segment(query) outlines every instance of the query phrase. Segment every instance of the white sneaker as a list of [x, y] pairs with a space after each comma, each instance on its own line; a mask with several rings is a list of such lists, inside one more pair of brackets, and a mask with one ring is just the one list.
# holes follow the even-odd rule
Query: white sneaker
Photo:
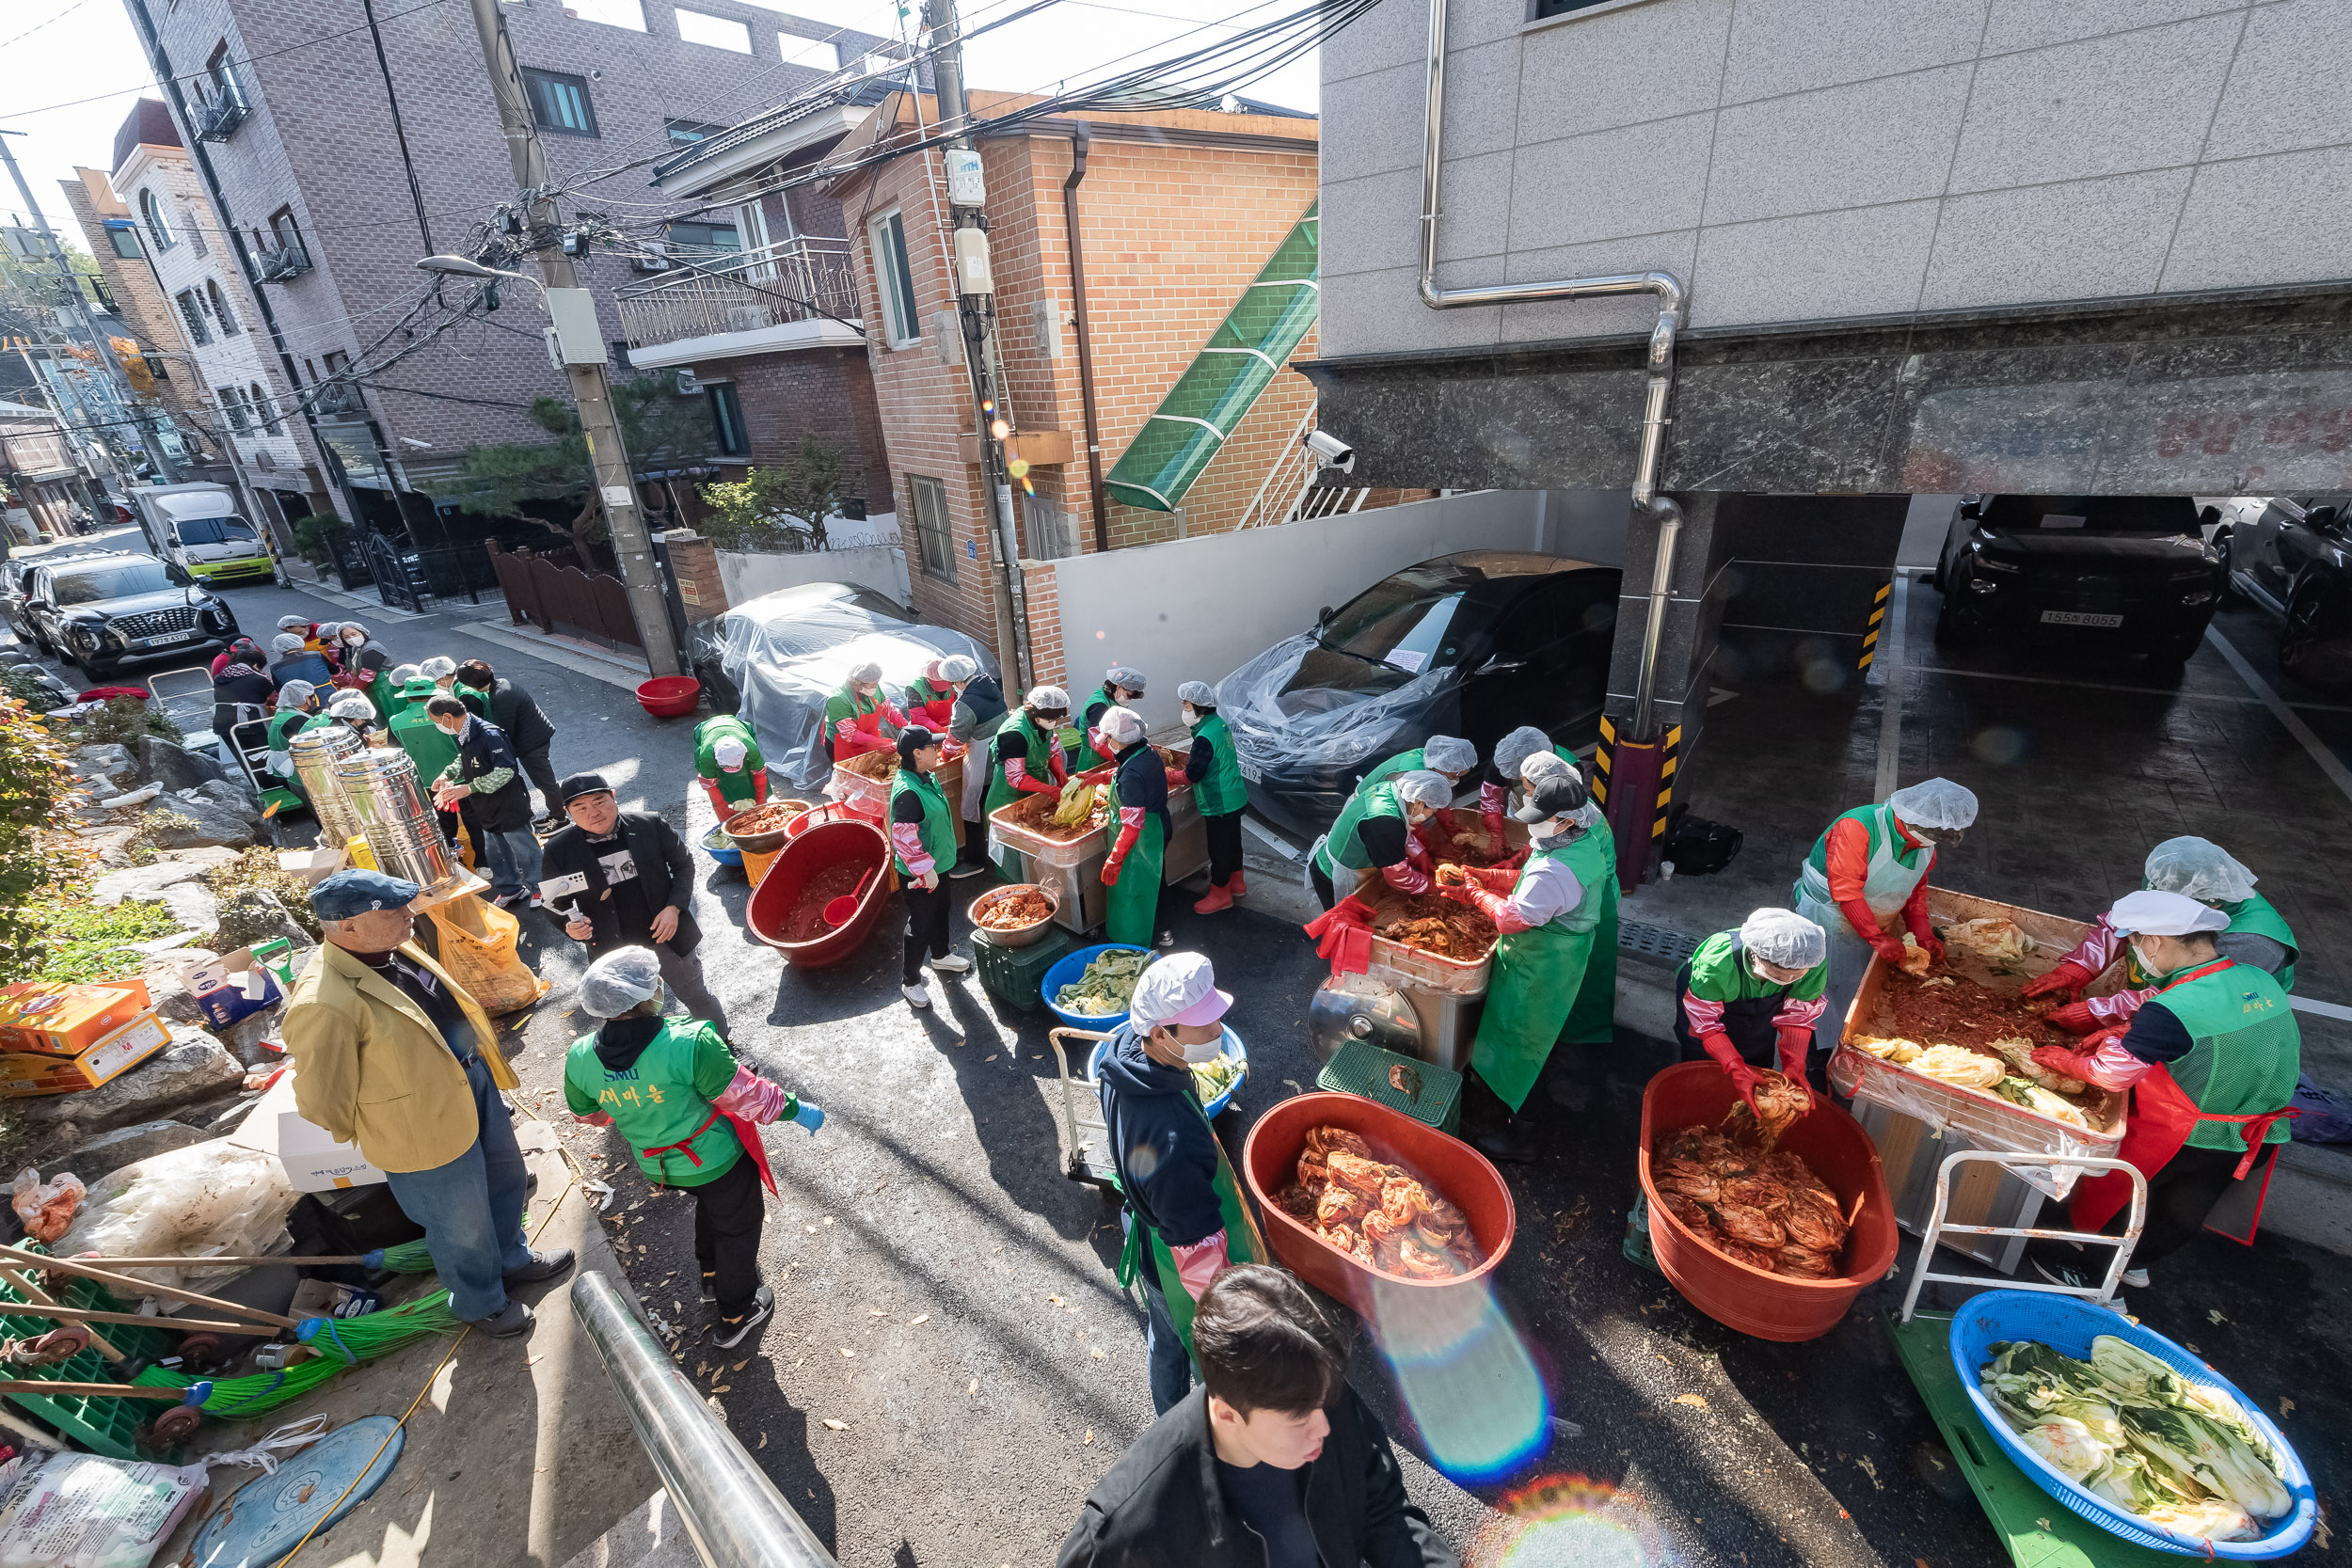
[[973, 967], [971, 958], [952, 953], [946, 956], [934, 958], [930, 961], [930, 967], [936, 974], [961, 974], [970, 971]]
[[919, 984], [902, 985], [902, 994], [911, 1006], [917, 1009], [928, 1009], [931, 1005], [931, 998], [927, 989]]
[[2120, 1283], [2126, 1288], [2145, 1290], [2151, 1287], [2151, 1280], [2146, 1268], [2132, 1268], [2126, 1270], [2121, 1276]]

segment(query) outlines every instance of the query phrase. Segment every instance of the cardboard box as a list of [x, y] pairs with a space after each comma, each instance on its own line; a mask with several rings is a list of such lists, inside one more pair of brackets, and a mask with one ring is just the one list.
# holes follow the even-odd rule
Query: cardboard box
[[0, 1098], [16, 1098], [84, 1091], [102, 1085], [161, 1051], [171, 1042], [170, 1028], [150, 1010], [110, 1034], [78, 1055], [71, 1057], [39, 1053], [0, 1053]]
[[281, 939], [263, 945], [266, 952], [248, 947], [215, 958], [182, 965], [180, 979], [214, 1028], [225, 1028], [282, 1000], [294, 982], [294, 965], [289, 944]]
[[25, 981], [0, 988], [0, 1051], [75, 1057], [148, 1009], [151, 1001], [144, 979], [135, 979], [97, 984], [50, 985]]
[[355, 1145], [337, 1142], [326, 1132], [304, 1120], [295, 1107], [294, 1072], [283, 1074], [229, 1137], [230, 1142], [277, 1157], [296, 1191], [312, 1193], [384, 1182], [386, 1175], [369, 1163]]

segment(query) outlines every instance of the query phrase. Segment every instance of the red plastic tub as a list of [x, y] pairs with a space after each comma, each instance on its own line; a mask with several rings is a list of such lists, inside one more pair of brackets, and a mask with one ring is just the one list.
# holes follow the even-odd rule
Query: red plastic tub
[[700, 689], [699, 680], [690, 676], [655, 677], [639, 685], [636, 690], [638, 700], [648, 714], [658, 718], [682, 717], [691, 714], [697, 705]]
[[[1404, 1289], [1442, 1291], [1469, 1286], [1480, 1290], [1509, 1249], [1516, 1228], [1515, 1204], [1500, 1172], [1471, 1147], [1376, 1102], [1346, 1093], [1315, 1092], [1282, 1100], [1258, 1118], [1245, 1142], [1242, 1175], [1260, 1211], [1264, 1234], [1276, 1259], [1302, 1278], [1369, 1317], [1376, 1317], [1375, 1296]], [[1275, 1204], [1272, 1195], [1292, 1182], [1308, 1131], [1323, 1124], [1355, 1131], [1372, 1145], [1376, 1156], [1410, 1167], [1466, 1214], [1483, 1260], [1471, 1273], [1445, 1280], [1422, 1280], [1375, 1268], [1344, 1256]]]
[[1883, 1277], [1895, 1261], [1899, 1241], [1894, 1211], [1878, 1152], [1868, 1134], [1851, 1116], [1820, 1096], [1816, 1109], [1783, 1135], [1779, 1147], [1799, 1156], [1831, 1187], [1852, 1220], [1841, 1275], [1818, 1281], [1781, 1275], [1740, 1263], [1705, 1245], [1667, 1211], [1652, 1180], [1651, 1150], [1661, 1135], [1697, 1123], [1717, 1124], [1738, 1101], [1738, 1094], [1721, 1069], [1710, 1062], [1678, 1064], [1657, 1074], [1645, 1088], [1641, 1120], [1640, 1181], [1648, 1202], [1650, 1238], [1657, 1262], [1680, 1293], [1707, 1315], [1745, 1334], [1780, 1342], [1815, 1339], [1838, 1323], [1862, 1288]]
[[[777, 949], [787, 963], [803, 968], [823, 967], [850, 957], [871, 933], [889, 896], [886, 842], [879, 830], [859, 820], [834, 820], [818, 824], [787, 840], [765, 876], [756, 884], [747, 910], [747, 923], [754, 935]], [[786, 923], [811, 881], [838, 867], [861, 875], [874, 870], [849, 921], [808, 940], [794, 942], [787, 937]], [[853, 878], [837, 892], [848, 893], [855, 886]]]

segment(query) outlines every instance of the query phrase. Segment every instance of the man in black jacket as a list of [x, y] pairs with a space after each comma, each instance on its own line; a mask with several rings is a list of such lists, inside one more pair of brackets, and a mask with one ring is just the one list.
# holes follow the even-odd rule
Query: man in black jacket
[[[438, 695], [426, 700], [425, 710], [430, 721], [457, 743], [458, 757], [433, 785], [433, 804], [440, 811], [457, 810], [479, 856], [486, 863], [501, 908], [532, 903], [541, 874], [541, 847], [531, 832], [530, 793], [518, 772], [515, 755], [502, 732], [476, 716], [456, 697]], [[362, 697], [342, 698], [330, 713], [342, 718], [344, 703], [352, 705], [352, 718], [373, 717], [373, 709]]]
[[521, 768], [541, 795], [543, 808], [537, 828], [549, 832], [563, 824], [559, 784], [550, 764], [548, 751], [555, 729], [531, 693], [503, 677], [497, 677], [487, 662], [476, 659], [458, 665], [452, 689], [470, 709], [504, 733]]
[[1058, 1557], [1059, 1568], [1456, 1568], [1459, 1561], [1406, 1496], [1397, 1461], [1377, 1418], [1345, 1382], [1345, 1341], [1295, 1278], [1276, 1267], [1244, 1263], [1222, 1272], [1201, 1295], [1194, 1322], [1195, 1351], [1205, 1382], [1144, 1433], [1090, 1494]]
[[564, 922], [566, 934], [586, 945], [591, 959], [626, 944], [650, 947], [657, 957], [668, 994], [693, 1019], [711, 1022], [724, 1037], [728, 1027], [723, 1006], [708, 989], [695, 953], [701, 934], [691, 911], [694, 867], [685, 842], [664, 819], [651, 813], [623, 812], [612, 788], [600, 775], [581, 772], [561, 781], [557, 795], [571, 822], [546, 842], [541, 890], [546, 908]]

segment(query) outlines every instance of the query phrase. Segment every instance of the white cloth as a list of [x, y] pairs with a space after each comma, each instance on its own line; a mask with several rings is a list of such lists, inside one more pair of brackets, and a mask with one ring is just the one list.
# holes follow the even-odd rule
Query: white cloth
[[1581, 883], [1563, 859], [1548, 855], [1539, 860], [1532, 860], [1523, 869], [1507, 900], [1514, 911], [1531, 928], [1544, 925], [1581, 905], [1584, 891]]
[[2110, 924], [2120, 933], [2173, 936], [2181, 936], [2196, 932], [2217, 932], [2227, 929], [2230, 917], [2218, 911], [2181, 894], [2141, 889], [2119, 898], [2107, 915]]

